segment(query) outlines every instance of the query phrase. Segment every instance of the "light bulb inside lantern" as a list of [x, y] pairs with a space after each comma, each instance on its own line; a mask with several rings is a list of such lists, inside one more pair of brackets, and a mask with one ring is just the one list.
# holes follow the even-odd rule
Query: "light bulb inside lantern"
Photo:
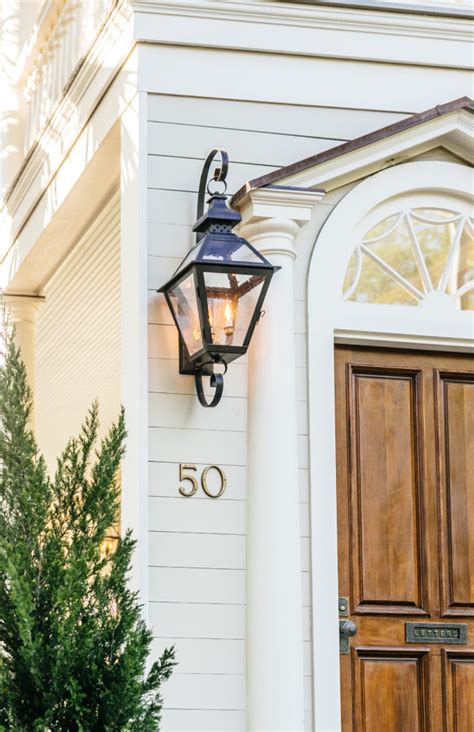
[[224, 311], [225, 323], [225, 327], [233, 327], [232, 311], [230, 302], [228, 301], [227, 300], [225, 306]]
[[232, 307], [230, 302], [226, 301], [224, 308], [224, 331], [226, 338], [226, 345], [231, 345], [234, 332], [234, 327]]

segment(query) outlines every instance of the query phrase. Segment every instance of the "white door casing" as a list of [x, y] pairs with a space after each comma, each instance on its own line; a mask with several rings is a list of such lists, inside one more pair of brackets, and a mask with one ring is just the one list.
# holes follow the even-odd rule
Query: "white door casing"
[[471, 168], [461, 164], [437, 161], [415, 161], [381, 171], [359, 183], [336, 206], [317, 237], [308, 273], [308, 352], [311, 506], [311, 540], [314, 695], [315, 725], [316, 732], [338, 732], [340, 725], [337, 528], [335, 442], [334, 342], [343, 342], [450, 350], [469, 350], [473, 344], [474, 322], [472, 312], [458, 310], [432, 299], [417, 306], [363, 304], [343, 301], [343, 283], [348, 263], [356, 245], [373, 225], [396, 211], [417, 207], [441, 207], [472, 215], [473, 178]]

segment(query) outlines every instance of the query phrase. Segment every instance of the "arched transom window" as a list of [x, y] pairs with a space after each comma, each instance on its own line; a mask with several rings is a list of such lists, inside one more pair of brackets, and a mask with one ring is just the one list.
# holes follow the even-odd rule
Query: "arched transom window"
[[361, 303], [413, 305], [425, 304], [436, 299], [450, 300], [458, 310], [474, 310], [474, 230], [473, 219], [458, 211], [431, 207], [400, 210], [384, 218], [370, 228], [355, 247], [346, 271], [343, 290], [344, 300]]

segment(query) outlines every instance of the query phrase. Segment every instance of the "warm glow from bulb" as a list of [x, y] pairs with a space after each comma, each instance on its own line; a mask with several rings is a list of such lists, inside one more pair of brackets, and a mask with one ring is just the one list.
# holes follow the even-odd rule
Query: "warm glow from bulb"
[[229, 301], [226, 301], [225, 308], [224, 307], [225, 322], [225, 326], [230, 328], [233, 324], [232, 319], [232, 312], [231, 305]]

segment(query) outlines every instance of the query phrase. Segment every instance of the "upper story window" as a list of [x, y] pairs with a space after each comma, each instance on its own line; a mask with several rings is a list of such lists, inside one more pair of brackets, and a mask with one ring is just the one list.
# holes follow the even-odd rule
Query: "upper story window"
[[437, 208], [412, 208], [403, 210], [384, 218], [369, 230], [356, 247], [350, 259], [344, 282], [344, 300], [363, 303], [401, 304], [414, 306], [437, 299], [451, 300], [456, 308], [462, 310], [474, 310], [474, 220], [459, 211]]

